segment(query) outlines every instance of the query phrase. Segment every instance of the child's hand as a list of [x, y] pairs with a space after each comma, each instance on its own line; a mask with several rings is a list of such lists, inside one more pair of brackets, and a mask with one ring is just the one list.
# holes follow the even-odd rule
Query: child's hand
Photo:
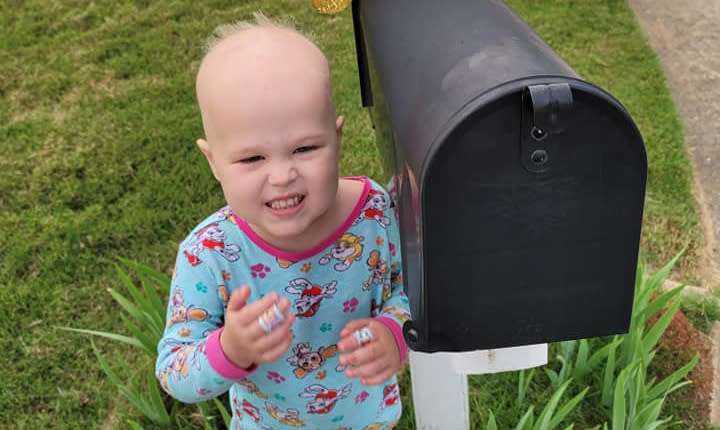
[[[233, 292], [228, 302], [225, 317], [225, 325], [220, 337], [220, 343], [223, 351], [230, 361], [237, 366], [246, 369], [254, 364], [258, 365], [279, 360], [288, 350], [294, 337], [291, 328], [295, 318], [294, 314], [288, 312], [290, 305], [288, 298], [283, 298], [278, 301], [278, 294], [273, 292], [250, 304], [246, 304], [250, 291], [249, 286], [243, 286], [237, 290]], [[279, 310], [285, 319], [268, 334], [258, 322], [258, 317], [264, 312], [272, 307], [273, 303], [277, 303]]]
[[[388, 381], [401, 366], [400, 355], [395, 338], [390, 330], [386, 325], [371, 318], [365, 318], [350, 321], [340, 333], [341, 339], [338, 343], [338, 349], [342, 352], [349, 352], [339, 357], [340, 365], [349, 366], [344, 372], [348, 378], [360, 377], [362, 385], [377, 385]], [[353, 332], [363, 328], [366, 327], [372, 332], [373, 340], [359, 348]]]

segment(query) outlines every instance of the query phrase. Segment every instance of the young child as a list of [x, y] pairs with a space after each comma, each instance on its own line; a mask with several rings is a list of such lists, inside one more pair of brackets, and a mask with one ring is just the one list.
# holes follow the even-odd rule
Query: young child
[[271, 21], [258, 14], [254, 22], [221, 27], [202, 61], [195, 84], [206, 138], [197, 141], [223, 191], [228, 205], [203, 220], [180, 245], [170, 293], [166, 330], [158, 347], [157, 376], [166, 391], [183, 402], [203, 401], [229, 391], [233, 429], [391, 429], [402, 414], [396, 375], [407, 355], [401, 327], [409, 317], [408, 302], [402, 287], [398, 228], [387, 192], [366, 177], [338, 178], [339, 147], [344, 117], [335, 117], [327, 59], [315, 45], [291, 27]]

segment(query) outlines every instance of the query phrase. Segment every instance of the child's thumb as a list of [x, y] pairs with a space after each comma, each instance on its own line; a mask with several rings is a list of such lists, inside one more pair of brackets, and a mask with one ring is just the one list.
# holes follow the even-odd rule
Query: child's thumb
[[238, 311], [244, 307], [250, 295], [250, 289], [247, 285], [243, 285], [232, 293], [227, 306], [227, 311]]

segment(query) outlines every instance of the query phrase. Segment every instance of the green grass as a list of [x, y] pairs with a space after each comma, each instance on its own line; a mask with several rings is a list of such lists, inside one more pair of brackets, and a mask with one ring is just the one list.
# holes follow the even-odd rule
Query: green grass
[[[119, 286], [112, 264], [119, 255], [168, 272], [174, 259], [175, 245], [199, 219], [222, 205], [222, 195], [194, 142], [203, 133], [193, 93], [194, 74], [199, 62], [203, 40], [217, 24], [247, 17], [261, 7], [268, 15], [289, 14], [314, 35], [331, 62], [338, 111], [347, 116], [340, 173], [381, 177], [372, 127], [360, 104], [349, 10], [335, 17], [315, 14], [305, 1], [180, 2], [7, 0], [0, 4], [0, 193], [0, 250], [0, 306], [6, 316], [0, 335], [0, 428], [123, 428], [125, 415], [137, 416], [105, 379], [85, 338], [53, 329], [59, 325], [114, 331], [120, 329], [119, 310], [105, 289]], [[643, 258], [651, 265], [661, 264], [686, 245], [690, 247], [680, 264], [682, 276], [692, 277], [699, 242], [698, 213], [690, 193], [690, 173], [679, 126], [660, 68], [623, 0], [512, 0], [510, 4], [585, 78], [609, 90], [629, 109], [646, 140], [650, 169], [642, 248]], [[97, 343], [105, 355], [121, 355], [131, 362], [141, 360], [121, 345], [101, 341]]]

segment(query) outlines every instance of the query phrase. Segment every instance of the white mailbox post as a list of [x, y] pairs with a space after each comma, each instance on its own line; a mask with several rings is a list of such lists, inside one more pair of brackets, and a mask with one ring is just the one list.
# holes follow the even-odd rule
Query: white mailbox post
[[456, 353], [427, 353], [411, 351], [409, 355], [412, 384], [412, 393], [417, 430], [470, 430], [467, 374], [485, 374], [526, 369], [547, 364], [547, 344], [539, 344], [525, 346]]

